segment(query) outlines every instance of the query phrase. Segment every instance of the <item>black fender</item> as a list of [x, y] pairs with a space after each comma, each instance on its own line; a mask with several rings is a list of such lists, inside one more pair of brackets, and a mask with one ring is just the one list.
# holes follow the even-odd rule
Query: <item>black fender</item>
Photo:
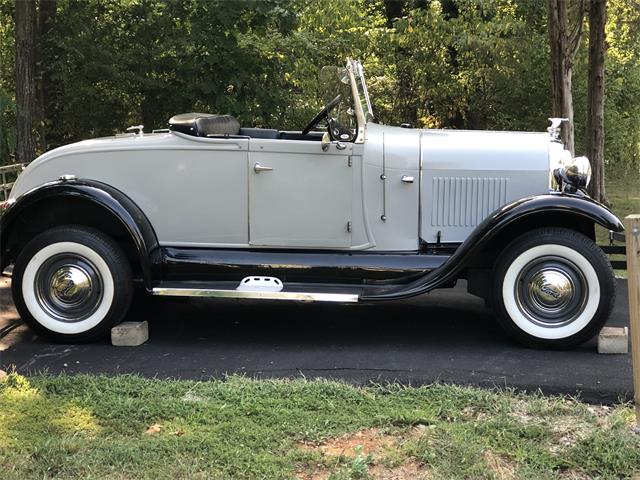
[[622, 232], [624, 228], [622, 222], [605, 206], [584, 195], [550, 192], [551, 193], [523, 198], [506, 205], [496, 210], [478, 225], [470, 235], [448, 259], [438, 268], [407, 284], [370, 295], [365, 294], [359, 298], [363, 301], [390, 300], [406, 298], [422, 294], [455, 281], [458, 275], [483, 248], [504, 229], [523, 219], [536, 215], [544, 222], [545, 214], [560, 214], [568, 219], [566, 225], [570, 226], [572, 218], [578, 217], [600, 225], [615, 232]]
[[153, 279], [159, 277], [158, 272], [160, 265], [160, 251], [156, 234], [149, 220], [137, 204], [121, 191], [107, 184], [95, 180], [79, 179], [61, 180], [45, 183], [23, 194], [10, 204], [0, 219], [0, 264], [2, 269], [6, 266], [8, 250], [11, 246], [11, 236], [13, 231], [28, 221], [28, 209], [38, 204], [45, 208], [48, 202], [55, 199], [66, 198], [76, 200], [80, 199], [100, 207], [113, 217], [129, 235], [138, 255], [143, 279], [146, 288], [151, 288]]

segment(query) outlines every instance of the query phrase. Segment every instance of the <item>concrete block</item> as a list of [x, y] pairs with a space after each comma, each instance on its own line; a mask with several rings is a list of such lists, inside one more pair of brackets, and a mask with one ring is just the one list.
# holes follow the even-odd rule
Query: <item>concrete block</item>
[[149, 337], [148, 328], [148, 321], [138, 322], [128, 322], [124, 322], [116, 326], [111, 329], [111, 337], [112, 345], [117, 346], [138, 346], [147, 341]]
[[628, 353], [628, 327], [603, 327], [598, 337], [598, 354], [624, 354]]

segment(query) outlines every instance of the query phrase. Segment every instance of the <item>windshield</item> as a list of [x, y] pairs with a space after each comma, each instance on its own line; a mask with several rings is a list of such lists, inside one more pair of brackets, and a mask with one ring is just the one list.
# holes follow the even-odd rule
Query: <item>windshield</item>
[[[322, 68], [319, 75], [322, 97], [326, 106], [340, 94], [340, 101], [331, 110], [331, 116], [334, 122], [338, 124], [338, 129], [334, 136], [345, 134], [349, 130], [354, 138], [355, 143], [362, 143], [364, 139], [365, 128], [368, 121], [374, 121], [374, 117], [362, 66], [359, 61], [348, 60], [345, 68], [331, 66]], [[344, 130], [340, 134], [340, 127]]]
[[338, 95], [341, 95], [341, 100], [331, 112], [331, 116], [339, 121], [341, 125], [354, 131], [357, 127], [357, 121], [355, 115], [355, 106], [351, 88], [350, 81], [347, 69], [343, 67], [330, 66], [326, 66], [321, 69], [320, 76], [320, 80], [323, 90], [323, 99], [325, 106]]

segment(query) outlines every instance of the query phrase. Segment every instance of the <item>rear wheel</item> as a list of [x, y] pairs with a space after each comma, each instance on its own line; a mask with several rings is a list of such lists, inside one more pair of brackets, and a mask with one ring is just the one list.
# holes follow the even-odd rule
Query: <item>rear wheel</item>
[[94, 229], [77, 226], [65, 226], [51, 229], [37, 236], [24, 247], [16, 260], [12, 280], [12, 290], [15, 304], [23, 320], [36, 332], [54, 340], [68, 342], [89, 341], [106, 335], [111, 327], [122, 320], [130, 305], [133, 293], [130, 265], [119, 246], [110, 238]]
[[535, 348], [569, 348], [577, 346], [597, 334], [608, 318], [615, 300], [615, 278], [610, 263], [602, 251], [592, 240], [578, 232], [562, 228], [541, 228], [527, 233], [514, 240], [499, 258], [494, 271], [493, 300], [498, 318], [503, 327], [519, 342]]

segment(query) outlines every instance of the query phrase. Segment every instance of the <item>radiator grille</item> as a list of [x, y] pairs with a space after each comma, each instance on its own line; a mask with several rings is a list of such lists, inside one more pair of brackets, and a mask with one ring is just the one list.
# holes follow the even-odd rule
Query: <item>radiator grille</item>
[[493, 211], [506, 203], [508, 178], [434, 177], [432, 184], [432, 204], [431, 225], [446, 227], [469, 227], [476, 226]]

